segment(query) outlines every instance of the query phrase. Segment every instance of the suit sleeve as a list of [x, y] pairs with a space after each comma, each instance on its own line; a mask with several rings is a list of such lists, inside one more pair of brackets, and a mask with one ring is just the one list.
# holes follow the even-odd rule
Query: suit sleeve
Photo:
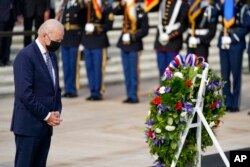
[[147, 35], [149, 30], [149, 26], [148, 17], [146, 13], [143, 14], [141, 13], [143, 15], [141, 19], [140, 20], [140, 28], [136, 33], [136, 37], [135, 35], [136, 40], [140, 40], [141, 39]]
[[15, 91], [15, 98], [21, 99], [20, 100], [36, 118], [40, 120], [44, 120], [44, 119], [48, 114], [50, 112], [49, 109], [39, 102], [33, 92], [33, 84], [34, 72], [33, 74], [34, 69], [34, 65], [30, 57], [26, 55], [20, 55], [16, 60], [14, 64], [14, 71]]
[[101, 25], [102, 31], [105, 32], [106, 32], [112, 29], [113, 23], [113, 12], [111, 6], [110, 6], [106, 7], [106, 8], [103, 13], [104, 20], [104, 24]]

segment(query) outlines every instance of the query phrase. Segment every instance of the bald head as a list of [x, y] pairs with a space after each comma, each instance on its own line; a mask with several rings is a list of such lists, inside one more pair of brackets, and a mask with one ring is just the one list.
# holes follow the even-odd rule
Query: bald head
[[51, 34], [56, 33], [54, 32], [58, 32], [60, 33], [64, 32], [64, 28], [63, 26], [58, 20], [54, 19], [50, 19], [46, 21], [39, 27], [38, 31], [38, 35], [40, 35], [44, 33]]

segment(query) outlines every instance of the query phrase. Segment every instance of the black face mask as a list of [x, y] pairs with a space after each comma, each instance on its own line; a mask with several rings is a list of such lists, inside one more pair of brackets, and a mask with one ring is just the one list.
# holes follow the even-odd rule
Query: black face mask
[[50, 52], [54, 52], [59, 49], [61, 43], [56, 41], [51, 40], [51, 41], [50, 45], [46, 45], [47, 50]]

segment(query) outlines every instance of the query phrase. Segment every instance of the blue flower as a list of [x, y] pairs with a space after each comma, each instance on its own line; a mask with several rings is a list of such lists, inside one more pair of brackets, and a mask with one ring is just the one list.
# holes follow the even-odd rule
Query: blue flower
[[189, 113], [192, 112], [193, 112], [193, 108], [192, 103], [188, 102], [185, 102], [184, 105], [184, 110]]
[[154, 124], [154, 122], [152, 118], [151, 118], [145, 123], [147, 126], [148, 127], [152, 127]]
[[154, 162], [155, 166], [156, 167], [165, 167], [167, 166], [157, 161]]

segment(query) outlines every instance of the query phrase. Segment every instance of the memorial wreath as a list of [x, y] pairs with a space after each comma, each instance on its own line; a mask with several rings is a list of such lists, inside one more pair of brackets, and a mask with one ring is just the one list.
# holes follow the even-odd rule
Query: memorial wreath
[[[162, 77], [160, 85], [151, 95], [152, 99], [150, 102], [150, 108], [146, 120], [146, 126], [145, 130], [146, 140], [148, 144], [150, 153], [155, 159], [154, 165], [157, 167], [169, 167], [175, 158], [175, 154], [178, 149], [181, 136], [186, 126], [187, 120], [191, 117], [194, 110], [196, 96], [199, 89], [201, 79], [195, 76], [201, 74], [206, 64], [202, 58], [197, 58], [197, 56], [193, 54], [188, 54], [187, 56], [177, 55], [166, 69]], [[221, 92], [221, 90], [224, 84], [221, 78], [211, 69], [209, 69], [206, 86], [206, 90], [204, 100], [203, 113], [208, 123], [213, 130], [220, 125], [221, 119], [225, 112], [224, 98]], [[196, 133], [195, 129], [190, 129], [179, 158], [177, 162], [177, 167], [184, 167], [187, 165], [195, 166], [197, 161], [196, 156], [197, 152], [196, 141]], [[205, 128], [203, 126], [201, 136], [202, 148], [203, 152], [207, 146], [211, 146], [213, 144]]]

